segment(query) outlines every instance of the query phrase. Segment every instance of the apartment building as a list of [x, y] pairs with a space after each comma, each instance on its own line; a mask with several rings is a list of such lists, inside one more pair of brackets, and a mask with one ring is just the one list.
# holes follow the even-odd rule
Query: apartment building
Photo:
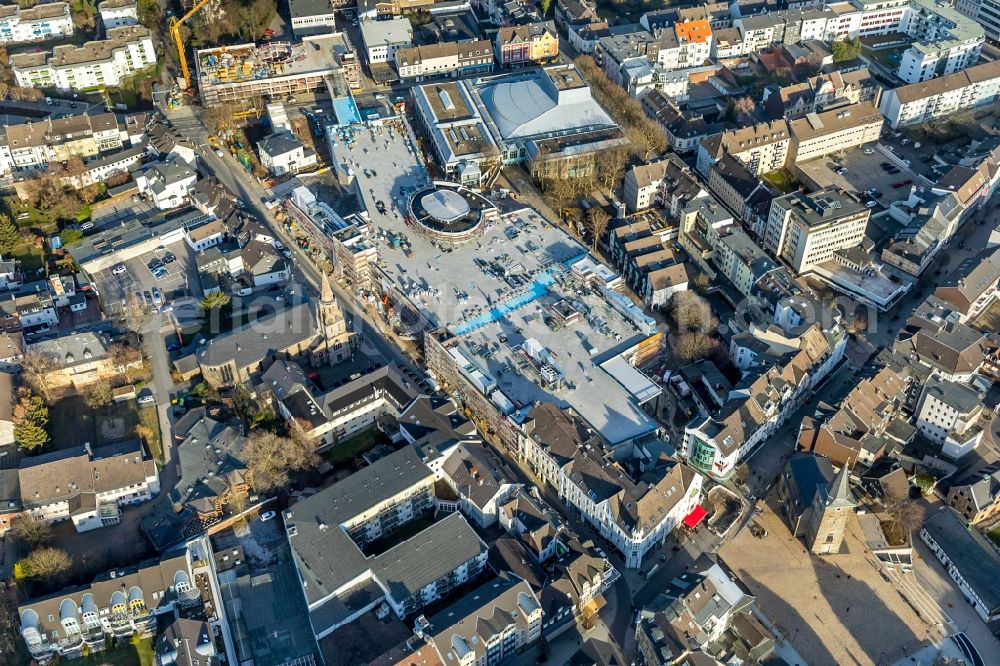
[[773, 200], [764, 235], [765, 247], [799, 274], [808, 272], [817, 264], [832, 259], [837, 250], [857, 247], [862, 243], [870, 216], [870, 210], [849, 196], [844, 191], [828, 189], [807, 194], [795, 192]]
[[800, 163], [866, 144], [878, 141], [885, 119], [872, 102], [866, 102], [819, 113], [807, 113], [805, 117], [789, 121], [789, 127], [792, 138], [789, 150], [789, 163]]
[[537, 642], [542, 635], [543, 606], [529, 584], [515, 576], [503, 573], [473, 590], [429, 618], [419, 617], [416, 622], [417, 632], [429, 641], [442, 663], [460, 666], [474, 666], [500, 664]]
[[392, 18], [387, 20], [373, 21], [363, 21], [360, 27], [361, 37], [365, 47], [367, 59], [370, 64], [394, 61], [396, 50], [412, 47], [413, 31], [409, 19], [403, 18]]
[[72, 521], [78, 532], [82, 532], [119, 523], [121, 518], [120, 506], [149, 500], [159, 492], [159, 481], [156, 467], [153, 461], [145, 455], [140, 444], [136, 441], [132, 443], [113, 444], [93, 449], [86, 445], [23, 459], [18, 469], [22, 509], [47, 522]]
[[725, 401], [720, 409], [706, 416], [699, 416], [686, 427], [680, 453], [694, 469], [715, 479], [724, 480], [730, 478], [739, 464], [755, 451], [757, 447], [773, 434], [795, 410], [811, 389], [839, 363], [846, 349], [847, 337], [840, 328], [823, 331], [818, 324], [814, 324], [798, 337], [798, 349], [785, 355], [779, 363], [769, 367], [753, 380], [746, 391]]
[[0, 43], [5, 44], [40, 41], [73, 35], [74, 27], [69, 4], [64, 2], [55, 2], [46, 4], [38, 4], [29, 8], [22, 8], [17, 4], [0, 6]]
[[466, 517], [481, 527], [488, 527], [496, 522], [500, 511], [500, 506], [510, 498], [520, 486], [504, 469], [504, 463], [491, 451], [481, 444], [466, 442], [457, 445], [448, 452], [441, 466], [443, 479], [459, 497], [458, 507]]
[[541, 480], [554, 488], [560, 497], [578, 510], [583, 518], [621, 551], [629, 568], [638, 568], [648, 552], [662, 544], [668, 534], [696, 508], [700, 496], [702, 479], [689, 468], [675, 461], [662, 460], [646, 470], [641, 482], [634, 481], [624, 463], [616, 460], [612, 449], [600, 436], [593, 432], [575, 412], [560, 409], [551, 403], [541, 403], [532, 409], [519, 439], [518, 454]]
[[958, 12], [978, 22], [983, 28], [987, 39], [995, 43], [1000, 41], [1000, 2], [996, 0], [956, 0], [954, 7]]
[[117, 86], [125, 79], [157, 62], [151, 32], [143, 26], [121, 26], [107, 30], [105, 40], [88, 42], [82, 46], [57, 45], [50, 54], [42, 52], [14, 54], [10, 58], [11, 68], [18, 86], [37, 88], [57, 88], [65, 91]]
[[633, 166], [625, 175], [623, 180], [624, 202], [629, 210], [634, 212], [646, 210], [651, 207], [663, 207], [674, 217], [688, 201], [707, 195], [687, 164], [675, 155], [668, 153], [664, 159], [649, 164]]
[[977, 525], [989, 521], [1000, 514], [1000, 470], [993, 466], [989, 466], [983, 470], [975, 472], [954, 482], [949, 486], [946, 498], [946, 503], [960, 513], [965, 520], [971, 525]]
[[74, 157], [91, 158], [108, 151], [120, 150], [124, 145], [124, 137], [114, 113], [100, 113], [92, 115], [83, 114], [0, 126], [0, 173], [5, 175], [15, 172], [29, 172], [46, 168], [50, 162], [62, 162]]
[[105, 30], [117, 27], [135, 25], [139, 24], [138, 15], [137, 4], [136, 0], [103, 0], [97, 4], [97, 9], [103, 26]]
[[[487, 548], [460, 513], [451, 513], [414, 536], [377, 555], [365, 556], [360, 547], [380, 537], [390, 535], [415, 518], [424, 516], [434, 509], [434, 473], [421, 462], [414, 448], [407, 446], [314, 495], [301, 500], [284, 512], [285, 523], [315, 637], [319, 639], [384, 602], [403, 620], [430, 603], [448, 595], [455, 588], [478, 577], [486, 565]], [[362, 597], [366, 603], [345, 603]]]
[[435, 44], [399, 49], [395, 52], [394, 59], [397, 71], [401, 80], [410, 80], [421, 81], [428, 77], [445, 76], [452, 78], [481, 73], [488, 73], [492, 71], [494, 62], [493, 45], [489, 40], [475, 40], [466, 42], [442, 42]]
[[878, 107], [893, 128], [923, 123], [946, 117], [957, 112], [993, 103], [1000, 92], [1000, 61], [994, 61], [968, 68], [962, 71], [923, 82], [899, 87], [885, 92]]
[[959, 321], [965, 323], [974, 320], [988, 308], [1000, 295], [1000, 248], [993, 248], [966, 259], [946, 278], [937, 287], [934, 295], [951, 304], [960, 315]]
[[[20, 633], [33, 657], [44, 663], [56, 656], [71, 659], [103, 651], [110, 642], [109, 637], [125, 643], [135, 634], [145, 638], [156, 632], [158, 618], [165, 616], [172, 618], [179, 609], [195, 610], [202, 602], [201, 592], [195, 582], [198, 575], [214, 580], [211, 550], [207, 539], [199, 539], [170, 550], [155, 560], [147, 560], [136, 565], [103, 573], [91, 583], [23, 603], [18, 608]], [[221, 614], [221, 604], [219, 609], [209, 609], [211, 614]]]
[[971, 386], [959, 383], [934, 375], [925, 382], [915, 413], [915, 424], [920, 432], [930, 441], [942, 446], [942, 454], [953, 460], [957, 460], [974, 449], [981, 442], [984, 432], [978, 421], [988, 411], [983, 402], [984, 396]]
[[496, 34], [494, 47], [497, 63], [503, 67], [515, 67], [550, 62], [559, 56], [559, 37], [553, 22], [542, 22], [502, 27]]
[[978, 61], [985, 38], [983, 27], [959, 12], [952, 5], [939, 0], [911, 0], [899, 26], [899, 31], [912, 37], [916, 41], [903, 53], [896, 75], [907, 83], [917, 83], [958, 72], [973, 65]]
[[784, 118], [739, 129], [727, 130], [717, 135], [711, 136], [701, 142], [698, 149], [697, 168], [700, 173], [707, 178], [711, 166], [722, 158], [723, 153], [728, 153], [745, 165], [755, 177], [783, 168], [786, 164], [791, 143], [791, 136], [788, 122]]
[[301, 140], [288, 130], [282, 130], [269, 135], [257, 142], [258, 151], [262, 164], [272, 175], [279, 176], [296, 173], [315, 165], [318, 159], [314, 150], [305, 146]]

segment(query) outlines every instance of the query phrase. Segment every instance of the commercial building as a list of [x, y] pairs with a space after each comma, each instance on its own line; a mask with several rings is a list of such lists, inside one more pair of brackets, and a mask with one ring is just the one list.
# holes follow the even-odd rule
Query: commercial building
[[847, 336], [839, 327], [824, 332], [818, 324], [813, 324], [799, 336], [797, 350], [787, 353], [778, 364], [768, 367], [753, 380], [746, 391], [725, 400], [721, 408], [706, 416], [698, 416], [687, 425], [680, 453], [694, 468], [715, 479], [726, 479], [732, 476], [740, 462], [753, 453], [757, 447], [775, 432], [796, 409], [811, 389], [839, 364], [846, 348]]
[[494, 45], [497, 62], [501, 67], [514, 67], [546, 63], [555, 59], [559, 54], [559, 39], [557, 30], [552, 22], [506, 26], [497, 31]]
[[621, 147], [626, 143], [622, 131], [592, 97], [590, 88], [573, 65], [559, 65], [541, 69], [441, 84], [428, 84], [414, 89], [418, 115], [444, 167], [455, 173], [463, 163], [476, 162], [482, 172], [486, 162], [509, 164], [527, 163], [530, 172], [537, 179], [550, 177], [569, 178], [593, 173], [599, 152]]
[[819, 113], [807, 113], [804, 117], [789, 121], [789, 127], [792, 138], [789, 150], [789, 161], [796, 164], [878, 141], [885, 119], [873, 102], [864, 102]]
[[45, 3], [22, 9], [18, 4], [0, 6], [0, 43], [5, 44], [48, 40], [70, 35], [75, 31], [69, 4], [64, 2]]
[[436, 44], [396, 49], [394, 56], [395, 65], [400, 79], [421, 81], [426, 78], [447, 76], [453, 78], [477, 74], [488, 73], [493, 70], [494, 58], [493, 44], [486, 39], [460, 42], [443, 41]]
[[1000, 248], [993, 248], [965, 259], [949, 276], [939, 283], [934, 293], [938, 297], [952, 305], [960, 315], [959, 321], [966, 323], [975, 319], [993, 304], [1000, 294]]
[[434, 473], [421, 462], [414, 448], [407, 446], [308, 498], [302, 499], [285, 512], [285, 523], [295, 563], [305, 595], [314, 634], [319, 639], [385, 601], [400, 619], [409, 617], [433, 601], [445, 597], [454, 587], [475, 579], [486, 565], [487, 548], [461, 515], [455, 512], [427, 527], [423, 531], [377, 555], [367, 556], [360, 549], [380, 537], [389, 537], [404, 524], [434, 510]]
[[1000, 634], [1000, 591], [995, 581], [1000, 580], [1000, 559], [995, 550], [975, 528], [966, 527], [961, 518], [948, 508], [943, 508], [926, 520], [920, 532], [920, 536], [948, 572], [964, 598], [974, 609], [978, 615], [994, 634]]
[[301, 43], [276, 42], [257, 45], [252, 43], [202, 49], [195, 51], [195, 62], [199, 92], [203, 105], [209, 106], [224, 102], [245, 103], [256, 96], [283, 99], [289, 95], [326, 88], [333, 98], [345, 97], [356, 83], [357, 67], [356, 57], [350, 43], [343, 33], [305, 36]]
[[815, 265], [832, 259], [837, 250], [856, 247], [862, 244], [870, 215], [870, 210], [840, 190], [821, 190], [808, 194], [797, 192], [773, 199], [764, 235], [764, 244], [774, 255], [784, 261], [797, 273], [809, 272]]
[[878, 107], [893, 128], [923, 123], [946, 117], [957, 112], [993, 103], [1000, 92], [1000, 61], [992, 61], [928, 81], [899, 87], [885, 92]]
[[663, 543], [665, 539], [697, 506], [701, 493], [702, 477], [683, 464], [663, 458], [652, 462], [638, 482], [626, 467], [630, 462], [616, 460], [614, 449], [596, 433], [589, 432], [582, 418], [568, 410], [561, 410], [548, 402], [532, 408], [519, 443], [518, 454], [539, 478], [555, 489], [559, 496], [579, 511], [583, 518], [621, 551], [629, 568], [639, 568], [646, 554]]
[[295, 36], [300, 38], [306, 35], [329, 33], [335, 29], [335, 21], [337, 8], [331, 0], [289, 0], [288, 5], [292, 31]]
[[362, 22], [360, 27], [361, 37], [365, 47], [368, 64], [374, 64], [395, 61], [395, 54], [397, 50], [411, 47], [413, 40], [413, 30], [408, 18], [393, 18], [385, 20]]
[[941, 446], [942, 455], [955, 461], [974, 450], [983, 439], [985, 431], [980, 422], [984, 414], [988, 414], [988, 410], [983, 403], [984, 396], [980, 392], [968, 385], [955, 382], [933, 375], [924, 385], [915, 413], [915, 424], [922, 435], [932, 442]]
[[82, 46], [66, 45], [55, 46], [50, 54], [39, 52], [15, 54], [10, 57], [10, 66], [18, 86], [36, 88], [57, 88], [64, 91], [120, 86], [123, 80], [157, 63], [151, 32], [143, 26], [122, 26], [107, 30], [105, 40], [88, 42]]

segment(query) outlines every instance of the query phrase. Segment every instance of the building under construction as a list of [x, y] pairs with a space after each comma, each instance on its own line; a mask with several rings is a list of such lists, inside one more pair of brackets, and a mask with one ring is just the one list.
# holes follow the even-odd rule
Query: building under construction
[[301, 43], [275, 41], [263, 44], [244, 44], [203, 49], [196, 51], [196, 68], [198, 85], [202, 102], [205, 106], [228, 102], [241, 102], [257, 96], [284, 101], [289, 95], [317, 90], [326, 86], [334, 98], [340, 91], [349, 89], [348, 81], [356, 77], [357, 60], [345, 35], [339, 33], [306, 37]]

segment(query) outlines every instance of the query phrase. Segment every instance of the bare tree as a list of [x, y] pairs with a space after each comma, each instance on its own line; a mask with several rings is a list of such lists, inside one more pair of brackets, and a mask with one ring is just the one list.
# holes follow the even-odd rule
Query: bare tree
[[610, 191], [615, 187], [622, 178], [624, 174], [627, 157], [626, 151], [622, 149], [612, 149], [600, 153], [597, 158], [597, 169], [598, 179], [602, 187]]
[[128, 367], [137, 363], [141, 363], [143, 358], [140, 350], [125, 343], [117, 342], [110, 346], [109, 351], [113, 366], [118, 372], [122, 372]]
[[922, 513], [920, 507], [914, 502], [907, 497], [903, 497], [887, 496], [884, 500], [886, 511], [893, 525], [908, 534], [921, 525], [922, 517]]
[[753, 122], [756, 110], [756, 104], [752, 97], [744, 96], [736, 100], [733, 104], [733, 112], [734, 120], [743, 124], [749, 124]]
[[295, 438], [284, 437], [271, 431], [261, 429], [250, 433], [244, 453], [250, 474], [252, 487], [259, 493], [271, 492], [289, 483], [290, 473], [311, 468], [318, 464], [319, 459], [316, 453]]
[[708, 291], [710, 284], [709, 278], [705, 273], [699, 272], [692, 281], [694, 290], [699, 294], [703, 294]]
[[680, 332], [691, 331], [707, 331], [714, 330], [718, 325], [718, 320], [714, 317], [710, 304], [696, 293], [689, 291], [675, 293], [672, 298], [671, 313], [675, 323]]
[[594, 206], [589, 209], [587, 214], [588, 222], [588, 227], [592, 236], [593, 249], [596, 251], [599, 244], [610, 222], [610, 216], [604, 209], [599, 206]]
[[50, 524], [30, 513], [24, 513], [21, 517], [16, 520], [11, 528], [11, 534], [16, 538], [24, 542], [34, 549], [50, 541], [52, 537], [52, 532]]
[[105, 381], [98, 381], [87, 385], [80, 390], [80, 394], [88, 407], [93, 410], [97, 410], [102, 409], [110, 405], [113, 399], [113, 392], [109, 382]]
[[716, 340], [706, 333], [700, 332], [687, 332], [678, 337], [674, 347], [674, 350], [677, 356], [684, 360], [690, 361], [694, 361], [702, 359], [712, 355], [720, 345]]

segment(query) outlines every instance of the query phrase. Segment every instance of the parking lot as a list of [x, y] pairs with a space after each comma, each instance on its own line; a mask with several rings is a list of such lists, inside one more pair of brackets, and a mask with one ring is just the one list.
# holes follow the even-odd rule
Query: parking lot
[[[161, 247], [128, 260], [124, 262], [124, 272], [115, 266], [99, 271], [93, 278], [101, 295], [105, 307], [117, 312], [127, 300], [138, 293], [145, 300], [145, 292], [151, 293], [148, 301], [152, 301], [154, 288], [160, 291], [164, 303], [187, 294], [188, 274], [194, 265], [189, 248], [185, 242], [179, 241], [166, 247]], [[174, 255], [174, 261], [162, 265], [164, 269], [158, 278], [150, 268], [150, 264], [155, 258], [161, 261], [168, 252]]]
[[[905, 199], [910, 191], [910, 183], [921, 185], [915, 174], [899, 165], [892, 165], [899, 171], [892, 174], [881, 166], [893, 162], [879, 150], [869, 155], [859, 149], [845, 152], [837, 156], [840, 162], [835, 161], [832, 156], [821, 158], [798, 164], [794, 167], [805, 176], [806, 182], [812, 181], [818, 188], [833, 187], [860, 193], [873, 188], [879, 191], [883, 196], [876, 199], [879, 205], [872, 210], [875, 214], [895, 201]], [[846, 173], [838, 174], [834, 170], [840, 167], [846, 168]], [[898, 187], [893, 186], [901, 183], [906, 183]]]

